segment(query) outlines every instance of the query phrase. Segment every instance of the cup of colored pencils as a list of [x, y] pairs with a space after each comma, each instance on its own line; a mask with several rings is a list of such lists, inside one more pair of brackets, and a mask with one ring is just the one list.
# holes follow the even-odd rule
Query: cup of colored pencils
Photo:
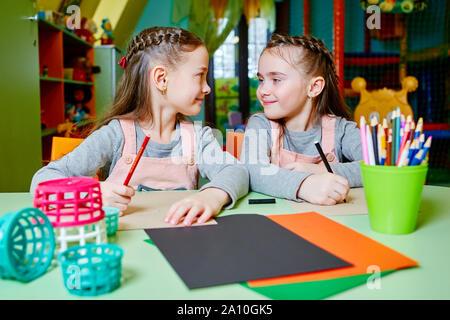
[[380, 124], [375, 116], [367, 122], [362, 115], [360, 122], [360, 127], [363, 156], [363, 160], [360, 164], [362, 177], [369, 214], [370, 223], [372, 230], [382, 233], [393, 234], [407, 234], [415, 230], [422, 192], [428, 169], [428, 153], [432, 139], [430, 135], [426, 140], [423, 131], [423, 121], [421, 117], [416, 124], [410, 116], [406, 117], [400, 113], [400, 107], [393, 110], [391, 120], [383, 119]]

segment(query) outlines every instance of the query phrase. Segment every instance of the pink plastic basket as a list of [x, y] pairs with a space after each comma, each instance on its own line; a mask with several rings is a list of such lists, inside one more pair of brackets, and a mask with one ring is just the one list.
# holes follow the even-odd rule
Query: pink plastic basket
[[105, 214], [102, 208], [102, 202], [100, 186], [98, 180], [86, 177], [74, 177], [61, 179], [51, 180], [38, 184], [35, 192], [34, 201], [34, 207], [39, 208], [46, 214], [54, 227], [70, 227], [84, 225], [94, 223], [104, 219]]

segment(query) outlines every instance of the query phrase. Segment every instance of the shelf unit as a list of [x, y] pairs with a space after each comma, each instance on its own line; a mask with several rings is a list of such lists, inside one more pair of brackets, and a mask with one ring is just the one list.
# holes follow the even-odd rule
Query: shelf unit
[[[44, 125], [41, 133], [42, 139], [42, 159], [44, 164], [50, 159], [50, 153], [52, 136], [57, 134], [56, 126], [65, 122], [65, 109], [66, 101], [65, 92], [68, 86], [85, 86], [90, 89], [92, 96], [91, 100], [85, 104], [90, 109], [90, 118], [95, 119], [95, 79], [89, 82], [64, 79], [64, 68], [69, 66], [72, 59], [76, 57], [86, 57], [94, 64], [94, 49], [93, 45], [85, 41], [63, 27], [52, 23], [44, 19], [38, 19], [38, 26], [39, 52], [39, 70], [41, 122]], [[91, 124], [93, 121], [82, 121], [76, 125], [80, 127]], [[44, 76], [43, 73], [44, 65], [48, 69], [48, 74]]]

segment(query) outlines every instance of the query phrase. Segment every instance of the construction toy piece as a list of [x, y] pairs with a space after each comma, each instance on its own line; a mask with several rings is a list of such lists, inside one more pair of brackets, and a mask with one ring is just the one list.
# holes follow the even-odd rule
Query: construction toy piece
[[34, 201], [34, 207], [40, 208], [49, 218], [54, 227], [69, 227], [85, 225], [94, 223], [104, 219], [104, 212], [102, 209], [102, 200], [99, 181], [93, 178], [83, 177], [74, 177], [61, 179], [51, 180], [38, 184], [35, 192]]
[[89, 243], [94, 244], [100, 244], [107, 243], [107, 238], [106, 231], [105, 220], [103, 220], [90, 224], [81, 226], [65, 227], [56, 227], [54, 228], [56, 244], [56, 252], [60, 253], [68, 249], [69, 247], [77, 245], [83, 246]]
[[115, 235], [118, 229], [118, 223], [120, 210], [118, 208], [112, 207], [103, 207], [103, 209], [105, 213], [105, 218], [106, 230], [107, 236], [111, 236]]
[[104, 244], [98, 245], [92, 244], [88, 244], [84, 246], [74, 246], [58, 255], [58, 260], [61, 265], [63, 276], [64, 285], [71, 294], [82, 296], [95, 296], [111, 292], [120, 286], [122, 266], [121, 261], [123, 255], [123, 251], [119, 246], [112, 244]]
[[0, 278], [18, 280], [24, 282], [29, 282], [39, 277], [45, 273], [52, 262], [55, 248], [55, 240], [53, 228], [48, 218], [41, 210], [34, 208], [25, 208], [16, 212], [6, 214], [0, 218]]

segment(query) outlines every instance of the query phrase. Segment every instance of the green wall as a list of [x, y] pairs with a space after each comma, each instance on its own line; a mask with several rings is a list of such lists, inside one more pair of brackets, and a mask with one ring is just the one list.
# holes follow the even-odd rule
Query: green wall
[[38, 40], [37, 22], [22, 19], [34, 15], [33, 2], [25, 0], [19, 1], [5, 1], [0, 12], [0, 43], [1, 47], [0, 108], [1, 112], [0, 125], [0, 192], [13, 192], [28, 191], [33, 174], [41, 167], [41, 139], [40, 116], [39, 87], [39, 69], [37, 39]]

